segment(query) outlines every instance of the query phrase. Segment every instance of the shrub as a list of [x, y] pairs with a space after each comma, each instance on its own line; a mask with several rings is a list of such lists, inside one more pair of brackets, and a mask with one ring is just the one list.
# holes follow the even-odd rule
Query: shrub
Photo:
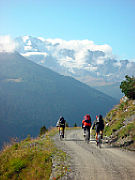
[[69, 127], [68, 123], [66, 121], [66, 127]]
[[11, 163], [10, 161], [11, 169], [13, 172], [17, 172], [17, 173], [22, 170], [22, 169], [26, 167], [26, 163], [25, 160], [24, 160], [17, 158], [16, 159], [12, 159]]
[[121, 82], [120, 89], [123, 91], [121, 92], [125, 94], [125, 96], [126, 96], [130, 99], [135, 99], [135, 77], [130, 77], [127, 75], [125, 76], [126, 80]]
[[42, 135], [46, 133], [47, 129], [44, 125], [43, 127], [41, 127], [40, 131], [40, 135]]

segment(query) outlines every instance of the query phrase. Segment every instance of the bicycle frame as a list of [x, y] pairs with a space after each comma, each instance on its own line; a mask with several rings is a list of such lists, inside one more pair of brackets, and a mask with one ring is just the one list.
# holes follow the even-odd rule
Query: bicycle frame
[[60, 140], [64, 139], [63, 138], [63, 127], [59, 127], [59, 130]]
[[97, 145], [100, 149], [101, 147], [102, 141], [101, 137], [102, 135], [100, 131], [97, 136], [97, 141], [96, 139]]
[[86, 143], [90, 143], [89, 142], [90, 137], [89, 139], [90, 134], [89, 130], [87, 129], [88, 128], [84, 129], [84, 138]]

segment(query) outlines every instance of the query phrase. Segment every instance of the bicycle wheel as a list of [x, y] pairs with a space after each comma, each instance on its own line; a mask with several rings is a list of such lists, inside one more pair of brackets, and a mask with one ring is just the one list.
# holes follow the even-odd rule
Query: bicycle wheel
[[60, 127], [60, 140], [64, 139], [63, 138], [63, 129], [64, 128]]
[[101, 135], [99, 133], [97, 141], [97, 147], [101, 148], [102, 140], [101, 139]]
[[60, 140], [64, 139], [63, 138], [62, 134], [61, 136], [60, 134]]
[[86, 129], [86, 130], [85, 142], [88, 144], [89, 143], [90, 135], [89, 129]]

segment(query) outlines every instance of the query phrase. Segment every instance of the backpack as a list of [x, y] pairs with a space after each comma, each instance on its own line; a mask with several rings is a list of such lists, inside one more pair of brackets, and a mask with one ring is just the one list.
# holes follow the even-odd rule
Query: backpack
[[85, 126], [89, 126], [90, 128], [91, 124], [91, 118], [89, 114], [86, 114], [84, 117], [84, 124]]
[[63, 125], [61, 126], [65, 126], [65, 121], [63, 117], [61, 117], [59, 121], [60, 126]]
[[96, 126], [101, 128], [102, 130], [104, 127], [104, 122], [102, 116], [103, 115], [99, 115], [96, 120]]

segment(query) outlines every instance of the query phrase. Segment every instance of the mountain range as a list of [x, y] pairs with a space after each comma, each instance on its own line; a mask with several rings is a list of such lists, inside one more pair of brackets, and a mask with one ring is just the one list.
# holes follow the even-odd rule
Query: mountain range
[[63, 116], [71, 127], [75, 122], [79, 125], [81, 125], [81, 121], [83, 117], [86, 113], [90, 113], [93, 121], [97, 113], [106, 114], [118, 101], [111, 97], [106, 95], [71, 77], [67, 76], [61, 75], [47, 68], [37, 64], [29, 60], [22, 56], [18, 52], [10, 53], [2, 52], [0, 55], [0, 138], [0, 144], [9, 139], [9, 137], [25, 137], [30, 133], [33, 137], [39, 133], [41, 126], [45, 125], [48, 128], [55, 126], [58, 119], [61, 114]]
[[24, 36], [22, 37], [18, 37], [15, 39], [16, 45], [17, 43], [16, 49], [20, 54], [35, 62], [36, 63], [49, 68], [63, 75], [71, 76], [78, 80], [99, 90], [109, 95], [118, 99], [124, 95], [121, 92], [119, 87], [121, 82], [127, 74], [131, 76], [135, 75], [135, 63], [128, 60], [117, 60], [112, 54], [112, 50], [110, 46], [106, 45], [95, 45], [92, 41], [86, 40], [75, 40], [67, 41], [60, 39], [45, 39], [41, 37]]

